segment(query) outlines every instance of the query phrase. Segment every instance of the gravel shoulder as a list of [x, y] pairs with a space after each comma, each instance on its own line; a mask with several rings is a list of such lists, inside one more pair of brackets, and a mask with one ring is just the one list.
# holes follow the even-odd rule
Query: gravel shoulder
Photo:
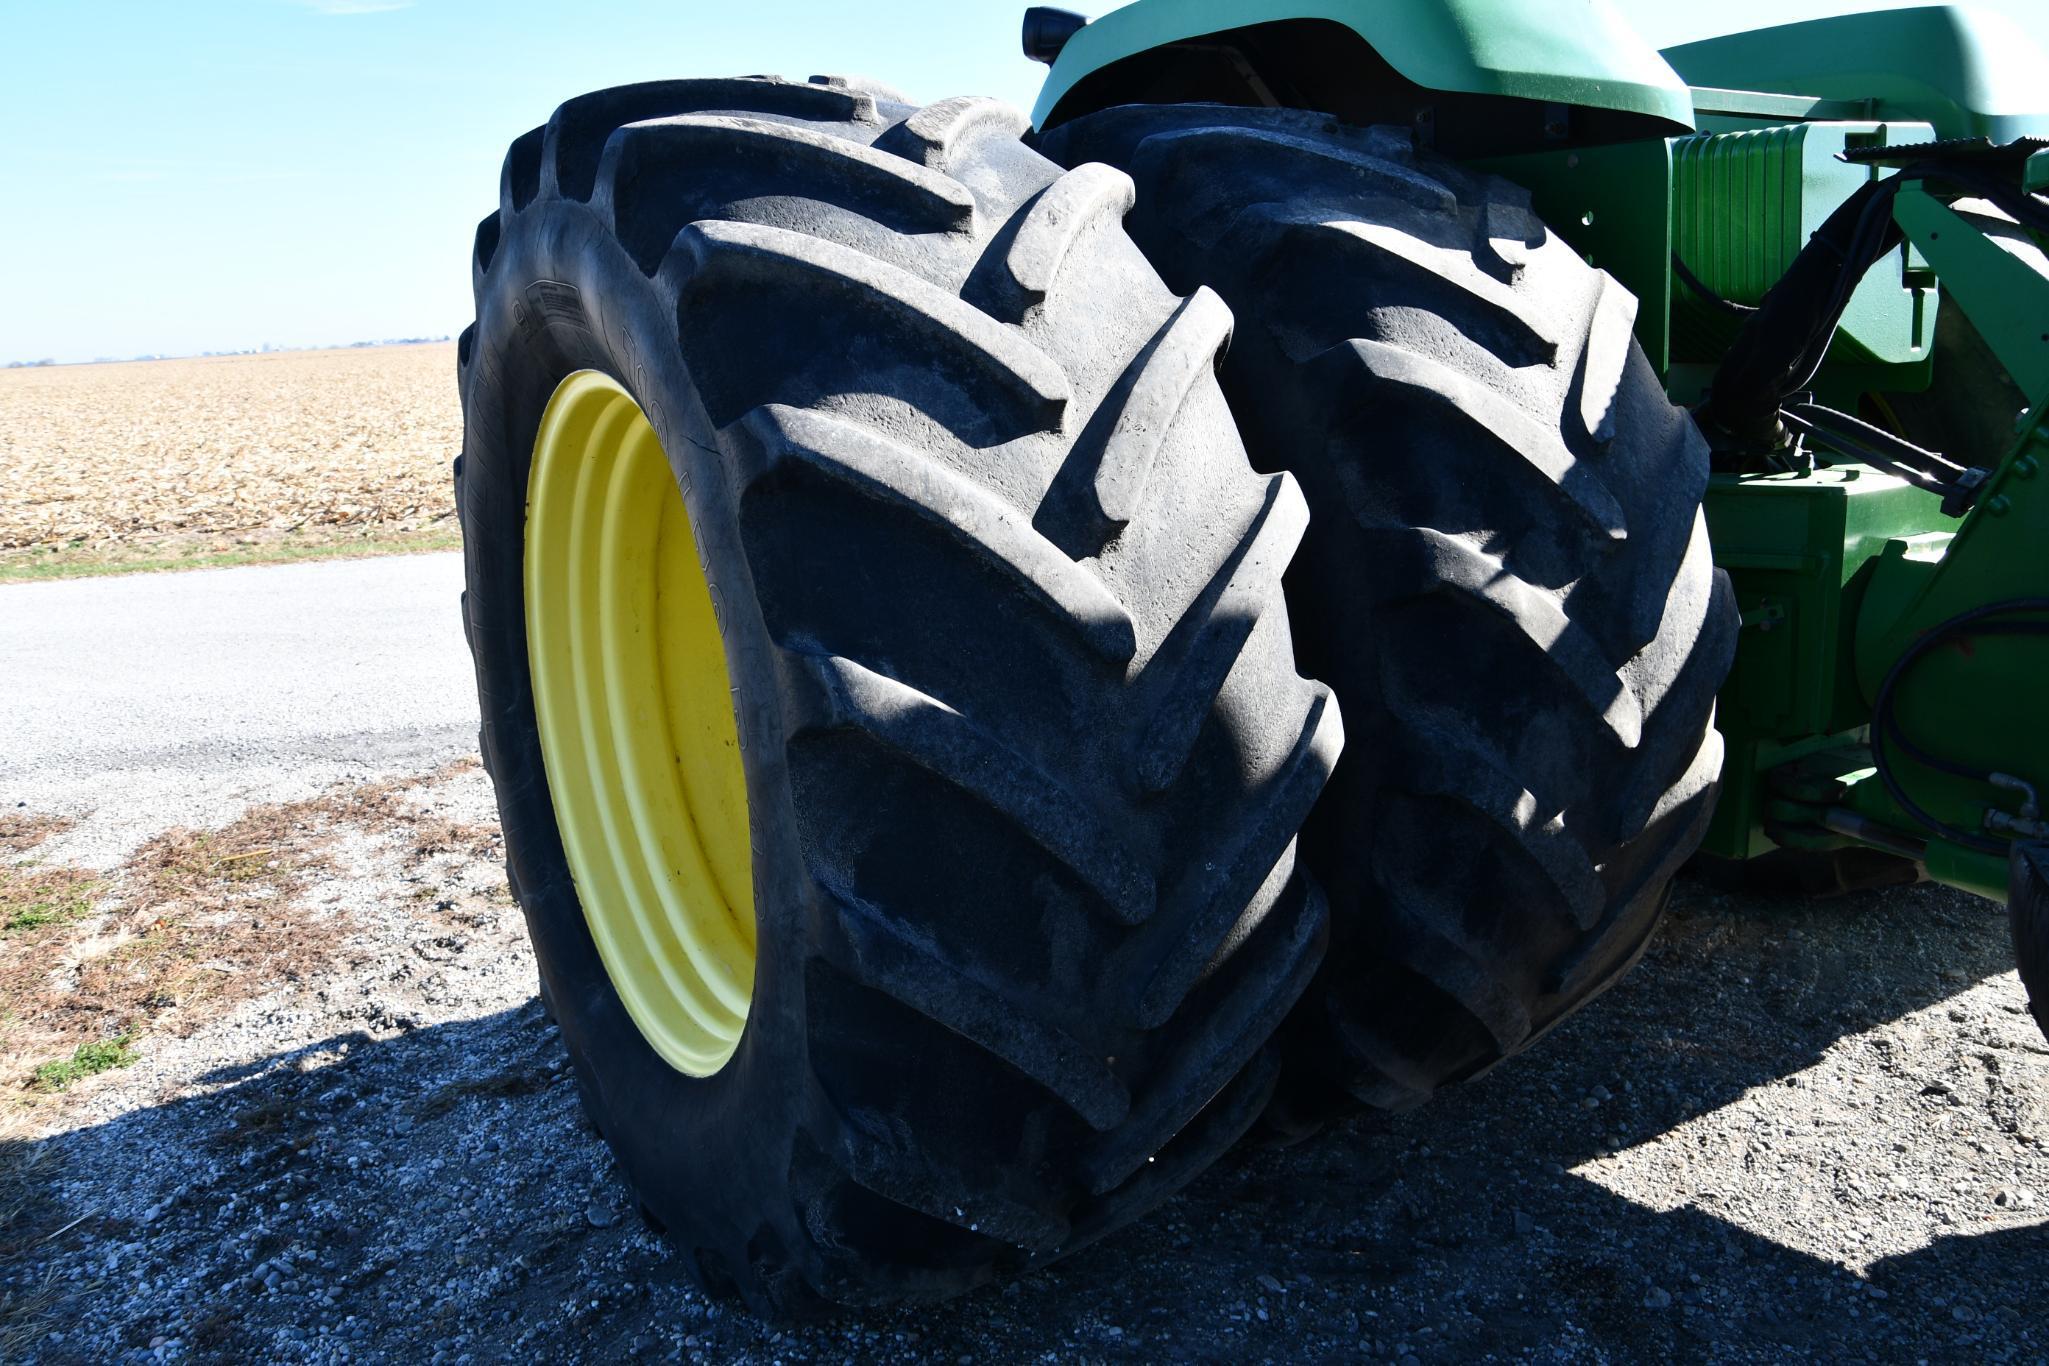
[[1029, 1357], [1458, 1360], [2041, 1360], [2049, 1331], [2036, 1306], [2048, 1267], [2049, 1053], [2025, 1012], [1998, 908], [1934, 887], [1815, 905], [1724, 895], [1689, 882], [1642, 968], [1536, 1050], [1413, 1115], [1343, 1125], [1289, 1149], [1249, 1149], [1228, 1159], [1148, 1221], [1040, 1274], [947, 1304], [800, 1327], [763, 1325], [692, 1290], [662, 1242], [625, 1205], [605, 1149], [583, 1120], [557, 1037], [533, 997], [533, 964], [496, 858], [488, 782], [464, 763], [364, 801], [339, 788], [318, 837], [323, 863], [275, 912], [278, 925], [328, 943], [322, 966], [294, 978], [257, 980], [141, 1033], [134, 1064], [11, 1105], [0, 1178], [22, 1208], [0, 1233], [0, 1325], [23, 1360], [207, 1359], [468, 1361], [618, 1359], [995, 1361]]

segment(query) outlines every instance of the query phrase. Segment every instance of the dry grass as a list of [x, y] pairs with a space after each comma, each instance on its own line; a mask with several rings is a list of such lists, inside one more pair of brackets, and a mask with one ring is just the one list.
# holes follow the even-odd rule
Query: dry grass
[[[408, 799], [415, 782], [388, 782], [341, 790], [307, 801], [258, 807], [219, 830], [172, 829], [144, 845], [105, 880], [72, 868], [0, 867], [0, 1083], [33, 1085], [82, 1060], [77, 1049], [102, 1050], [112, 1040], [130, 1041], [146, 1052], [148, 1034], [188, 1034], [229, 1006], [340, 965], [352, 925], [343, 915], [308, 911], [299, 898], [314, 883], [336, 874], [334, 842], [348, 832], [377, 832], [395, 839], [408, 870], [449, 852], [495, 857], [497, 830], [456, 823]], [[422, 781], [432, 785], [475, 763], [466, 759]]]
[[149, 843], [105, 883], [72, 868], [9, 869], [0, 899], [0, 996], [8, 1006], [0, 1041], [0, 1079], [50, 1093], [99, 1070], [99, 1051], [115, 1045], [114, 1067], [133, 1060], [131, 1042], [145, 1030], [189, 1031], [210, 1012], [205, 1007], [259, 992], [328, 962], [338, 937], [333, 926], [309, 922], [293, 913], [288, 898], [321, 866], [332, 829], [269, 807], [217, 832], [174, 831]]
[[319, 527], [238, 535], [229, 543], [217, 537], [184, 534], [91, 544], [83, 542], [0, 551], [0, 583], [299, 562], [309, 560], [358, 558], [458, 549], [462, 541], [453, 523], [441, 523], [386, 535], [366, 529]]
[[[449, 541], [453, 512], [449, 468], [461, 440], [452, 344], [0, 371], [0, 488], [0, 575], [11, 577], [114, 568], [162, 568], [190, 562], [439, 547]], [[431, 546], [408, 543], [439, 536]]]
[[58, 867], [53, 868], [0, 866], [0, 937], [31, 934], [49, 927], [67, 925], [90, 915], [98, 885], [96, 877], [76, 868]]
[[31, 812], [24, 809], [0, 811], [0, 858], [12, 858], [25, 854], [49, 838], [70, 829], [76, 822], [73, 818]]
[[52, 1146], [38, 1140], [26, 1116], [15, 1110], [0, 1111], [0, 1264], [16, 1269], [10, 1285], [0, 1286], [0, 1362], [26, 1361], [49, 1330], [52, 1310], [66, 1288], [54, 1269], [44, 1267], [38, 1275], [32, 1254], [62, 1225], [62, 1214], [49, 1195], [56, 1168]]
[[[0, 1257], [12, 1251], [30, 1217], [44, 1201], [44, 1194], [52, 1163], [49, 1146], [39, 1141], [26, 1117], [18, 1111], [0, 1111]], [[0, 1361], [11, 1360], [1, 1351]]]
[[419, 1103], [415, 1112], [421, 1119], [434, 1119], [451, 1112], [468, 1099], [508, 1099], [543, 1092], [557, 1080], [546, 1072], [521, 1070], [508, 1072], [479, 1079], [468, 1079], [448, 1084], [436, 1090]]
[[26, 1361], [33, 1348], [39, 1345], [49, 1329], [49, 1316], [65, 1288], [53, 1272], [48, 1272], [39, 1280], [18, 1288], [0, 1289], [0, 1361]]
[[[59, 1235], [91, 1218], [91, 1210], [72, 1218], [50, 1196], [58, 1165], [52, 1145], [36, 1138], [26, 1117], [18, 1112], [0, 1113], [0, 1265], [13, 1269], [9, 1284], [0, 1286], [0, 1364], [32, 1360], [55, 1324], [53, 1311], [66, 1293], [80, 1290], [36, 1255]], [[94, 1275], [84, 1289], [97, 1292], [103, 1281]]]

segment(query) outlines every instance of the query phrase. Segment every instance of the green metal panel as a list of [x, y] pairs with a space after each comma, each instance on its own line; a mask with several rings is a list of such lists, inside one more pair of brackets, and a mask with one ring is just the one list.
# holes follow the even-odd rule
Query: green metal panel
[[1868, 121], [1873, 113], [1871, 100], [1829, 100], [1807, 95], [1792, 95], [1702, 87], [1692, 87], [1697, 127], [1704, 132], [1720, 132], [1812, 121]]
[[[1859, 612], [1855, 661], [1863, 691], [1874, 694], [1895, 661], [1929, 630], [1966, 610], [2013, 599], [2049, 599], [2049, 432], [2042, 422], [2045, 391], [2025, 420], [2022, 436], [1940, 558], [1915, 557], [1908, 546], [1895, 541], [1873, 564], [1872, 580]], [[1947, 761], [1981, 773], [2013, 774], [2049, 796], [2049, 636], [1968, 631], [1923, 654], [1897, 687], [1893, 709], [1904, 734]], [[1987, 811], [2016, 809], [2015, 794], [1977, 779], [1931, 769], [1895, 752], [1896, 775], [1915, 801], [1953, 827], [1982, 834]], [[1874, 790], [1863, 804], [1890, 803], [1889, 794]], [[1901, 828], [1917, 828], [1901, 813]]]
[[1951, 291], [1963, 291], [1967, 314], [2024, 394], [2049, 394], [2049, 316], [2042, 308], [2049, 305], [2049, 264], [2041, 247], [2019, 228], [1979, 216], [1968, 219], [1920, 189], [1903, 190], [1895, 201], [1895, 216], [1913, 244]]
[[1773, 847], [1763, 833], [1764, 773], [1806, 752], [1841, 743], [1869, 720], [1869, 709], [1850, 664], [1860, 603], [1871, 577], [1873, 561], [1890, 545], [1926, 533], [1942, 524], [1938, 498], [1895, 477], [1859, 466], [1843, 466], [1803, 475], [1712, 476], [1704, 508], [1717, 564], [1729, 572], [1743, 621], [1734, 668], [1717, 701], [1717, 724], [1727, 742], [1724, 793], [1704, 848], [1722, 857], [1743, 859]]
[[1937, 840], [1930, 843], [1924, 861], [1929, 877], [1938, 882], [2002, 903], [2008, 900], [2010, 888], [2010, 866], [2007, 859], [1961, 848], [1946, 841]]
[[1033, 114], [1040, 127], [1066, 93], [1092, 72], [1141, 52], [1229, 29], [1285, 20], [1323, 19], [1352, 28], [1400, 75], [1428, 89], [1501, 96], [1646, 115], [1692, 128], [1692, 106], [1684, 84], [1607, 0], [1139, 0], [1102, 16], [1071, 38], [1051, 71]]
[[1607, 146], [1491, 158], [1472, 163], [1475, 169], [1498, 174], [1529, 189], [1536, 214], [1594, 265], [1607, 271], [1638, 298], [1637, 335], [1654, 367], [1662, 374], [1670, 363], [1669, 324], [1673, 284], [1670, 266], [1671, 214], [1671, 142], [1665, 138]]
[[[1943, 273], [1945, 285], [1978, 325], [2001, 363], [2034, 402], [2016, 417], [2017, 442], [1998, 466], [1941, 559], [1932, 560], [1890, 547], [1881, 558], [1859, 628], [1857, 666], [1866, 691], [1873, 692], [1905, 646], [1938, 623], [1975, 606], [2018, 597], [2049, 598], [2049, 368], [2049, 254], [2011, 224], [1965, 216], [1918, 189], [1901, 191], [1895, 216]], [[2040, 703], [2049, 699], [2042, 682], [2049, 667], [2049, 643], [2040, 638], [1987, 640], [1971, 650], [1937, 651], [1931, 656], [1902, 701], [1902, 720], [1946, 737], [1960, 762], [2020, 774], [2049, 788], [2049, 728], [2042, 724]], [[1965, 725], [1942, 715], [1943, 704], [1964, 692], [2001, 700], [2000, 723], [1988, 729], [1980, 707]]]
[[[1885, 172], [1841, 162], [1837, 155], [1852, 145], [1896, 145], [1928, 140], [1933, 130], [1921, 123], [1830, 122], [1786, 125], [1764, 131], [1663, 139], [1490, 158], [1471, 164], [1530, 188], [1538, 215], [1593, 264], [1606, 270], [1640, 299], [1636, 333], [1654, 366], [1671, 380], [1676, 400], [1690, 402], [1735, 335], [1737, 323], [1674, 282], [1670, 262], [1674, 251], [1712, 288], [1739, 303], [1756, 305], [1827, 216], [1867, 179]], [[1868, 390], [1910, 391], [1926, 387], [1938, 301], [1934, 278], [1911, 250], [1903, 247], [1891, 264], [1872, 271], [1855, 293], [1819, 383], [1824, 392], [1845, 402]], [[1690, 363], [1695, 369], [1673, 375], [1671, 367]]]
[[1873, 102], [1872, 118], [1928, 121], [1942, 138], [1984, 136], [2001, 143], [2026, 135], [2049, 135], [2049, 100], [2043, 88], [2049, 58], [2017, 23], [2000, 15], [1950, 6], [1929, 6], [1818, 19], [1711, 39], [1666, 49], [1664, 55], [1690, 85]]
[[[1898, 478], [1863, 466], [1845, 465], [1801, 475], [1714, 475], [1704, 506], [1717, 562], [1731, 574], [1747, 624], [1720, 708], [1724, 727], [1781, 741], [1853, 728], [1868, 719], [1868, 709], [1848, 663], [1859, 602], [1874, 559], [1891, 547], [1931, 532], [1946, 539], [1937, 497]], [[1915, 546], [1924, 555], [1932, 548], [1923, 540]]]
[[[1756, 307], [1828, 216], [1865, 183], [1889, 173], [1883, 168], [1847, 164], [1839, 158], [1846, 148], [1926, 143], [1934, 134], [1926, 123], [1814, 122], [1677, 139], [1673, 144], [1673, 251], [1707, 286], [1735, 303]], [[1858, 388], [1900, 391], [1926, 387], [1937, 307], [1935, 280], [1903, 245], [1890, 261], [1869, 272], [1853, 296], [1829, 355], [1830, 366], [1858, 366]], [[1718, 362], [1740, 329], [1740, 321], [1710, 306], [1690, 289], [1679, 287], [1673, 299], [1672, 355], [1679, 362]], [[1872, 373], [1873, 367], [1911, 367], [1905, 373]]]

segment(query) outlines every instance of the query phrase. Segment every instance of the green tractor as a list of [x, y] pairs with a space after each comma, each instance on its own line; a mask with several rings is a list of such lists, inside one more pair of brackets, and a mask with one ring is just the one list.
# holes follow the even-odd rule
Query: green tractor
[[1034, 116], [973, 97], [923, 106], [861, 78], [673, 80], [582, 95], [513, 143], [472, 260], [478, 317], [459, 342], [467, 628], [514, 889], [587, 1107], [644, 1207], [707, 1287], [771, 1313], [941, 1297], [1071, 1252], [1155, 1206], [1257, 1125], [1296, 1134], [1351, 1106], [1404, 1109], [1522, 1049], [1616, 980], [1644, 951], [1682, 864], [1819, 891], [1933, 879], [2011, 903], [2024, 977], [2049, 1005], [2049, 729], [2029, 717], [2049, 655], [2049, 142], [2048, 60], [2011, 26], [1941, 7], [1820, 20], [1654, 52], [1603, 4], [1576, 0], [1139, 0], [1100, 19], [1033, 9], [1024, 46], [1052, 70]]

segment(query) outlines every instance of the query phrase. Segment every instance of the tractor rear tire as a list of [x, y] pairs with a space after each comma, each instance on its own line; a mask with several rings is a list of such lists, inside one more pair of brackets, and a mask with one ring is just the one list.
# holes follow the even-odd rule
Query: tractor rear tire
[[[472, 260], [478, 317], [457, 348], [466, 437], [456, 473], [485, 762], [496, 786], [511, 879], [587, 1109], [637, 1196], [704, 1284], [768, 1315], [941, 1297], [1068, 1252], [1157, 1205], [1255, 1121], [1280, 1071], [1270, 1037], [1315, 972], [1326, 936], [1325, 900], [1295, 865], [1295, 838], [1335, 762], [1341, 730], [1328, 690], [1297, 677], [1280, 580], [1308, 516], [1293, 479], [1251, 470], [1213, 375], [1231, 318], [1214, 294], [1173, 297], [1122, 230], [1129, 178], [1101, 166], [1064, 174], [1022, 142], [1023, 117], [990, 100], [908, 107], [858, 83], [744, 79], [650, 83], [574, 98], [512, 146]], [[668, 687], [724, 649], [708, 717], [725, 711], [746, 821], [709, 861], [731, 860], [752, 893], [744, 1015], [723, 1047], [674, 1059], [634, 1014], [664, 1007], [607, 965], [608, 888], [667, 874], [605, 779], [643, 755], [548, 749], [549, 679], [615, 719], [638, 716], [602, 669], [568, 672], [528, 620], [606, 631], [623, 598], [708, 592], [709, 645], [656, 671]], [[625, 584], [552, 608], [541, 497], [565, 403], [594, 403], [576, 459], [645, 469], [654, 437], [681, 499], [659, 533], [696, 557], [652, 558], [608, 533], [654, 522], [643, 498], [613, 497], [593, 547]], [[630, 454], [608, 455], [598, 430], [636, 432]], [[630, 614], [606, 648], [635, 649]]]
[[1709, 457], [1692, 421], [1669, 402], [1634, 338], [1635, 299], [1537, 221], [1524, 191], [1417, 150], [1408, 130], [1349, 128], [1318, 114], [1206, 106], [1128, 106], [1053, 128], [1040, 147], [1064, 165], [1103, 161], [1131, 172], [1140, 192], [1130, 231], [1175, 289], [1214, 288], [1242, 325], [1223, 369], [1225, 391], [1256, 467], [1295, 473], [1311, 503], [1312, 529], [1286, 583], [1302, 667], [1331, 684], [1346, 709], [1350, 746], [1304, 837], [1304, 856], [1332, 899], [1332, 953], [1290, 1031], [1289, 1126], [1354, 1100], [1402, 1110], [1522, 1049], [1615, 981], [1642, 953], [1712, 809], [1722, 754], [1712, 704], [1731, 659], [1738, 624], [1726, 580], [1713, 566], [1701, 511]]

